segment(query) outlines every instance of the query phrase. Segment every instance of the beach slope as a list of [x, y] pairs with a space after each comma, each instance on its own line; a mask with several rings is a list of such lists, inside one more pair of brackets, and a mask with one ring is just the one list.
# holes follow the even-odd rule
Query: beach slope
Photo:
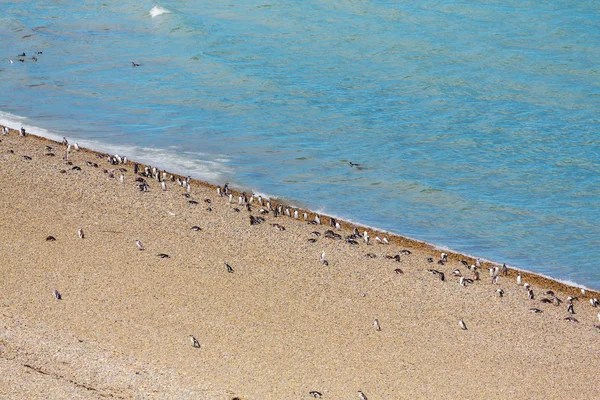
[[[479, 269], [480, 280], [459, 261], [472, 265], [475, 261], [450, 252], [447, 263], [439, 263], [441, 252], [425, 244], [368, 230], [369, 244], [360, 236], [353, 245], [346, 240], [354, 227], [341, 221], [342, 229], [329, 226], [329, 217], [322, 216], [320, 226], [294, 217], [261, 214], [257, 198], [249, 208], [238, 204], [238, 195], [218, 196], [215, 186], [193, 181], [189, 191], [167, 178], [165, 191], [156, 179], [134, 174], [134, 163], [112, 165], [106, 156], [84, 149], [71, 151], [65, 161], [65, 145], [14, 131], [0, 137], [0, 291], [0, 398], [30, 398], [310, 399], [321, 394], [324, 399], [359, 399], [359, 390], [371, 399], [516, 399], [588, 399], [600, 397], [600, 336], [598, 310], [589, 301], [599, 295], [525, 273], [522, 282], [531, 284], [533, 300], [512, 269], [494, 285], [486, 264]], [[563, 303], [543, 303], [550, 288]], [[574, 314], [568, 313], [569, 296], [579, 297], [572, 302]], [[391, 244], [380, 244], [375, 236], [388, 238]], [[140, 178], [147, 182], [147, 191], [140, 190]], [[265, 218], [251, 225], [249, 216]], [[190, 334], [197, 339], [199, 347], [192, 346]], [[467, 281], [462, 286], [456, 268]], [[445, 273], [443, 280], [430, 269]]]

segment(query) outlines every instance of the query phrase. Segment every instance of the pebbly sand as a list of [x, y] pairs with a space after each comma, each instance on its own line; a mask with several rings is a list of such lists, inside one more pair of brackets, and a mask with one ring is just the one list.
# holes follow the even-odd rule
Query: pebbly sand
[[[322, 216], [322, 226], [284, 216], [265, 215], [263, 224], [250, 225], [249, 215], [260, 216], [256, 202], [250, 211], [217, 195], [215, 186], [193, 181], [189, 200], [183, 188], [169, 181], [164, 192], [156, 180], [148, 178], [149, 192], [139, 191], [131, 164], [112, 166], [94, 151], [71, 151], [69, 166], [63, 158], [66, 146], [45, 139], [12, 131], [0, 138], [0, 290], [0, 399], [62, 398], [281, 399], [311, 399], [310, 391], [319, 391], [324, 399], [359, 399], [359, 389], [370, 399], [600, 399], [600, 335], [598, 311], [588, 300], [600, 296], [524, 272], [522, 281], [530, 283], [535, 296], [531, 301], [525, 288], [516, 284], [516, 270], [493, 285], [486, 264], [479, 270], [481, 279], [463, 287], [451, 271], [458, 268], [467, 279], [474, 275], [458, 260], [475, 261], [452, 253], [444, 266], [437, 263], [442, 252], [425, 244], [398, 237], [390, 238], [391, 245], [377, 244], [373, 230], [369, 246], [360, 238], [357, 246], [323, 236], [328, 228], [346, 238], [354, 227], [342, 222], [343, 230], [329, 228], [329, 218]], [[551, 288], [563, 302], [560, 306], [541, 302]], [[126, 168], [123, 184], [105, 172], [115, 168]], [[567, 295], [580, 297], [573, 302], [575, 315], [567, 313]], [[427, 270], [434, 269], [444, 272], [445, 282]], [[189, 335], [196, 337], [201, 347], [192, 347]], [[146, 250], [138, 250], [135, 241], [142, 240]], [[54, 298], [53, 289], [59, 290], [62, 300]], [[496, 289], [503, 288], [505, 297], [498, 297]], [[400, 254], [400, 262], [385, 258]], [[277, 223], [286, 228], [280, 231], [271, 225]], [[324, 251], [328, 266], [319, 260]], [[468, 330], [458, 327], [462, 318]], [[225, 261], [234, 269], [229, 274]], [[84, 239], [76, 234], [81, 227]]]

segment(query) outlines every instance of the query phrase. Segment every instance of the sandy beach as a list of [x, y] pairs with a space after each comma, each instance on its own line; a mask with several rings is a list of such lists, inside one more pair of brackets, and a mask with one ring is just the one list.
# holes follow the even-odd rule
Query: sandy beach
[[[235, 191], [232, 204], [210, 184], [193, 181], [188, 198], [184, 188], [167, 179], [165, 192], [157, 180], [147, 177], [148, 191], [140, 191], [132, 162], [112, 166], [104, 155], [84, 149], [70, 151], [69, 161], [64, 161], [65, 145], [12, 130], [0, 138], [0, 237], [0, 313], [0, 398], [15, 399], [141, 398], [206, 399], [313, 399], [359, 399], [359, 390], [369, 399], [591, 399], [600, 397], [600, 335], [598, 311], [589, 301], [600, 296], [535, 275], [522, 273], [522, 283], [530, 284], [533, 300], [512, 269], [494, 285], [486, 264], [479, 269], [480, 279], [462, 286], [453, 271], [458, 269], [464, 278], [473, 279], [475, 274], [459, 261], [475, 264], [475, 260], [449, 252], [447, 263], [439, 264], [442, 252], [425, 244], [368, 230], [369, 244], [359, 237], [355, 245], [345, 241], [355, 227], [342, 221], [342, 230], [329, 226], [329, 217], [321, 216], [320, 226], [292, 217], [261, 213], [256, 199], [248, 212]], [[552, 289], [562, 304], [545, 303]], [[265, 218], [263, 223], [251, 225], [249, 215]], [[388, 238], [391, 244], [380, 244], [375, 237]], [[576, 297], [570, 314], [568, 296]], [[443, 281], [429, 269], [445, 273]], [[199, 347], [192, 346], [190, 334], [198, 340]], [[329, 229], [342, 238], [326, 237]]]

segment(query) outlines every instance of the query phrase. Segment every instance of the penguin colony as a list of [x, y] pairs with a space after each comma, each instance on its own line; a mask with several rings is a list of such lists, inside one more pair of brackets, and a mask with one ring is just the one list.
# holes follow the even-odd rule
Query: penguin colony
[[[353, 227], [351, 234], [343, 235], [344, 229], [350, 228], [346, 223], [333, 218], [312, 213], [249, 193], [235, 193], [226, 183], [215, 188], [216, 199], [203, 199], [205, 210], [210, 212], [214, 206], [228, 206], [235, 212], [244, 211], [248, 213], [249, 226], [261, 225], [266, 222], [277, 231], [285, 231], [284, 221], [288, 218], [312, 225], [317, 229], [328, 223], [328, 229], [321, 233], [316, 229], [306, 241], [317, 244], [318, 239], [338, 240], [350, 246], [363, 246], [367, 249], [378, 247], [384, 248], [390, 245], [390, 239], [365, 229], [361, 233], [357, 227]], [[189, 206], [199, 206], [200, 202], [190, 199], [192, 191], [191, 176], [184, 177], [161, 171], [154, 167], [134, 163], [118, 155], [95, 154], [100, 159], [96, 162], [86, 160], [85, 165], [92, 168], [102, 168], [99, 163], [106, 162], [105, 176], [121, 184], [133, 184], [141, 192], [175, 189], [180, 188]], [[533, 287], [524, 281], [522, 274], [518, 271], [515, 280], [509, 280], [509, 269], [505, 264], [500, 267], [487, 265], [493, 292], [499, 300], [508, 294], [525, 297], [532, 302], [537, 301], [552, 307], [563, 307], [561, 303], [566, 302], [564, 321], [577, 324], [575, 304], [580, 300], [573, 295], [561, 300], [553, 291]], [[430, 257], [426, 261], [436, 266], [426, 270], [439, 280], [441, 284], [457, 284], [468, 290], [469, 285], [480, 284], [480, 270], [484, 268], [484, 260], [452, 259], [446, 252], [441, 252], [438, 260]], [[69, 159], [71, 152], [81, 149], [77, 144], [70, 144], [64, 137], [62, 143], [56, 145], [63, 146], [65, 168], [59, 171], [64, 174], [69, 167], [73, 172], [81, 171], [81, 167], [73, 164]], [[330, 267], [325, 251], [316, 249], [317, 266]], [[398, 254], [384, 256], [392, 262], [401, 262], [402, 257], [411, 257], [411, 250], [404, 249]], [[589, 297], [589, 307], [600, 307], [600, 302], [597, 298], [589, 296], [585, 289], [581, 289], [581, 297]], [[16, 134], [24, 138], [28, 133], [22, 128], [18, 131], [13, 131], [5, 127], [1, 127], [2, 135]], [[131, 243], [132, 248], [141, 251], [147, 249], [140, 239], [134, 238]], [[457, 316], [458, 327], [465, 332], [469, 329], [465, 320], [467, 316]], [[201, 349], [200, 341], [191, 333], [188, 337], [193, 348]], [[45, 156], [52, 157], [60, 150], [50, 146], [45, 146]], [[375, 318], [373, 323], [374, 331], [379, 332], [383, 329], [380, 320]], [[79, 239], [89, 238], [82, 227], [75, 233]], [[233, 274], [235, 270], [225, 259], [223, 263], [226, 272]], [[542, 315], [544, 310], [538, 307], [529, 307], [530, 313]], [[63, 300], [63, 295], [55, 288], [51, 294], [57, 300]], [[309, 391], [310, 396], [320, 398], [323, 394], [318, 391]], [[54, 236], [46, 236], [45, 241], [52, 242], [61, 239]], [[600, 332], [600, 312], [598, 312], [598, 324], [594, 323], [593, 327]], [[378, 258], [374, 252], [367, 252], [364, 258]], [[403, 271], [399, 268], [389, 270], [397, 275], [402, 275]], [[157, 257], [167, 259], [171, 256], [158, 252]], [[202, 231], [200, 226], [191, 226], [190, 231]], [[32, 160], [31, 156], [23, 154], [22, 158], [27, 161]], [[366, 399], [366, 395], [358, 390], [359, 398]], [[15, 150], [8, 150], [10, 154], [15, 154]]]

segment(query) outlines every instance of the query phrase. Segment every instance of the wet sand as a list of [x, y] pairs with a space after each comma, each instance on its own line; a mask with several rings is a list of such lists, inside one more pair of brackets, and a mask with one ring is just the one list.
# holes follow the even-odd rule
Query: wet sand
[[[370, 399], [515, 399], [587, 399], [600, 397], [600, 336], [598, 312], [588, 301], [599, 293], [581, 294], [579, 289], [523, 272], [523, 282], [529, 282], [536, 298], [530, 300], [524, 286], [517, 285], [513, 269], [493, 285], [486, 264], [479, 270], [481, 279], [462, 287], [452, 272], [458, 268], [467, 279], [474, 276], [459, 260], [476, 261], [451, 252], [445, 265], [437, 264], [442, 252], [428, 245], [399, 237], [391, 237], [369, 230], [372, 242], [352, 245], [344, 241], [354, 227], [343, 222], [341, 230], [329, 227], [326, 215], [319, 226], [285, 216], [263, 215], [265, 222], [251, 226], [248, 215], [260, 216], [256, 200], [251, 211], [217, 194], [215, 186], [193, 181], [189, 198], [184, 197], [185, 189], [169, 181], [164, 192], [157, 181], [147, 177], [149, 191], [140, 192], [132, 164], [111, 165], [97, 153], [83, 149], [70, 152], [70, 166], [63, 158], [66, 147], [49, 140], [15, 132], [0, 137], [0, 236], [0, 315], [0, 398], [77, 398], [310, 399], [309, 391], [319, 391], [324, 399], [359, 399], [359, 389]], [[563, 302], [560, 306], [540, 302], [551, 288]], [[574, 303], [574, 316], [567, 312], [567, 295], [580, 297]], [[342, 236], [341, 240], [324, 237], [329, 229]], [[390, 238], [390, 245], [376, 243], [376, 235]], [[445, 273], [445, 282], [427, 270], [435, 269]], [[196, 336], [201, 347], [193, 348], [188, 335]], [[119, 168], [125, 168], [123, 184], [119, 182]], [[52, 296], [55, 288], [63, 295], [61, 301]], [[458, 320], [466, 322], [467, 330], [460, 329]], [[145, 250], [138, 250], [136, 240], [143, 242]], [[498, 297], [496, 289], [503, 288], [505, 297]], [[328, 266], [319, 260], [324, 251]], [[400, 255], [400, 262], [385, 257]], [[272, 224], [281, 224], [286, 230], [278, 230]], [[377, 318], [381, 331], [373, 326]], [[229, 273], [225, 261], [234, 269]]]

